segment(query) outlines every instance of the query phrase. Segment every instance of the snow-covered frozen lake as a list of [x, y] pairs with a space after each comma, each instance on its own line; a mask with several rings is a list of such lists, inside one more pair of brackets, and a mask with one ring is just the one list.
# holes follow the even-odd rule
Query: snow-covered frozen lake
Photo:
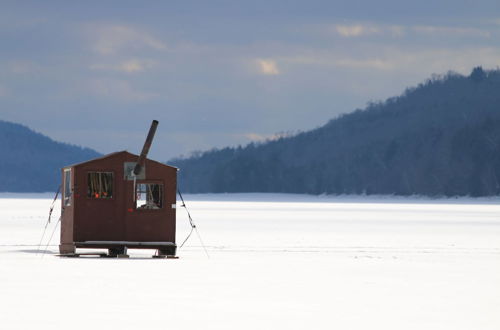
[[[435, 329], [500, 330], [500, 199], [453, 199], [433, 200], [420, 198], [370, 197], [343, 197], [259, 194], [186, 195], [186, 202], [210, 255], [206, 256], [195, 233], [178, 253], [178, 260], [151, 259], [152, 250], [129, 250], [131, 259], [69, 258], [56, 257], [59, 234], [57, 230], [44, 257], [37, 250], [51, 202], [52, 194], [0, 194], [0, 329], [233, 329]], [[184, 209], [178, 208], [178, 241], [182, 241], [190, 230]], [[45, 245], [56, 223], [60, 210], [58, 204], [44, 240]]]

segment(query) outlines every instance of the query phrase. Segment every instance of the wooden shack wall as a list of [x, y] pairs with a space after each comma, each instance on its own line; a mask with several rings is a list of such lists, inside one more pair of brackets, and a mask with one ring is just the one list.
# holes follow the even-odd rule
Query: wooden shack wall
[[[146, 180], [137, 180], [137, 184], [144, 182], [163, 183], [163, 208], [158, 210], [139, 210], [134, 208], [134, 181], [124, 179], [124, 162], [135, 162], [138, 157], [127, 152], [123, 152], [74, 166], [73, 221], [73, 242], [98, 241], [128, 241], [151, 242], [175, 242], [176, 211], [171, 205], [176, 203], [176, 185], [177, 169], [148, 159], [145, 161]], [[113, 172], [113, 197], [109, 199], [99, 199], [87, 197], [88, 177], [88, 172]]]

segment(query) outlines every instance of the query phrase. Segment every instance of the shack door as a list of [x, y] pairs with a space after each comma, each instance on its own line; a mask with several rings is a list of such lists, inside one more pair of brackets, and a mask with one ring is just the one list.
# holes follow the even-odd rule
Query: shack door
[[131, 195], [136, 199], [130, 201], [130, 207], [127, 212], [126, 229], [126, 233], [127, 241], [152, 242], [163, 242], [167, 241], [168, 224], [167, 217], [167, 211], [165, 204], [164, 183], [160, 180], [138, 180], [135, 184], [135, 194]]

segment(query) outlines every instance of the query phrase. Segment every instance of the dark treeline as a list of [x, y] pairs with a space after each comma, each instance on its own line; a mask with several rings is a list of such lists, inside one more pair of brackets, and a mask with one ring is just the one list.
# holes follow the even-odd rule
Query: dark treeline
[[401, 96], [388, 99], [384, 102], [369, 104], [366, 109], [343, 115], [314, 130], [260, 144], [250, 144], [244, 147], [208, 151], [187, 159], [175, 159], [169, 162], [181, 169], [179, 182], [183, 191], [192, 193], [213, 192], [280, 192], [322, 194], [382, 194], [447, 196], [466, 195], [477, 196], [498, 195], [500, 191], [500, 70], [486, 71], [478, 67], [467, 77], [453, 73], [434, 77], [414, 88], [406, 90]]
[[0, 120], [0, 191], [7, 192], [33, 192], [56, 191], [61, 181], [60, 169], [64, 166], [95, 158], [101, 154], [89, 149], [63, 143], [56, 142], [45, 136], [35, 132], [24, 126]]

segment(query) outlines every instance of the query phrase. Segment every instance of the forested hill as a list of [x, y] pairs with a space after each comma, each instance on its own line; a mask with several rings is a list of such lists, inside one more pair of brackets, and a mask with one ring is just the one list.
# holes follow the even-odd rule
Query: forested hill
[[481, 196], [500, 194], [500, 70], [484, 71], [478, 66], [468, 77], [450, 73], [445, 76], [434, 77], [414, 88], [408, 89], [401, 95], [332, 120], [322, 127], [290, 137], [264, 143], [210, 151], [188, 159], [175, 159], [168, 162], [180, 168], [180, 186], [183, 191], [192, 193], [211, 192], [280, 192], [322, 194], [382, 194], [448, 196], [462, 195]]
[[68, 165], [94, 158], [99, 156], [100, 154], [93, 150], [63, 143], [56, 142], [45, 136], [35, 132], [26, 127], [21, 125], [0, 120], [0, 191], [5, 192], [33, 192], [56, 191], [60, 183], [61, 177], [60, 171], [62, 167]]

